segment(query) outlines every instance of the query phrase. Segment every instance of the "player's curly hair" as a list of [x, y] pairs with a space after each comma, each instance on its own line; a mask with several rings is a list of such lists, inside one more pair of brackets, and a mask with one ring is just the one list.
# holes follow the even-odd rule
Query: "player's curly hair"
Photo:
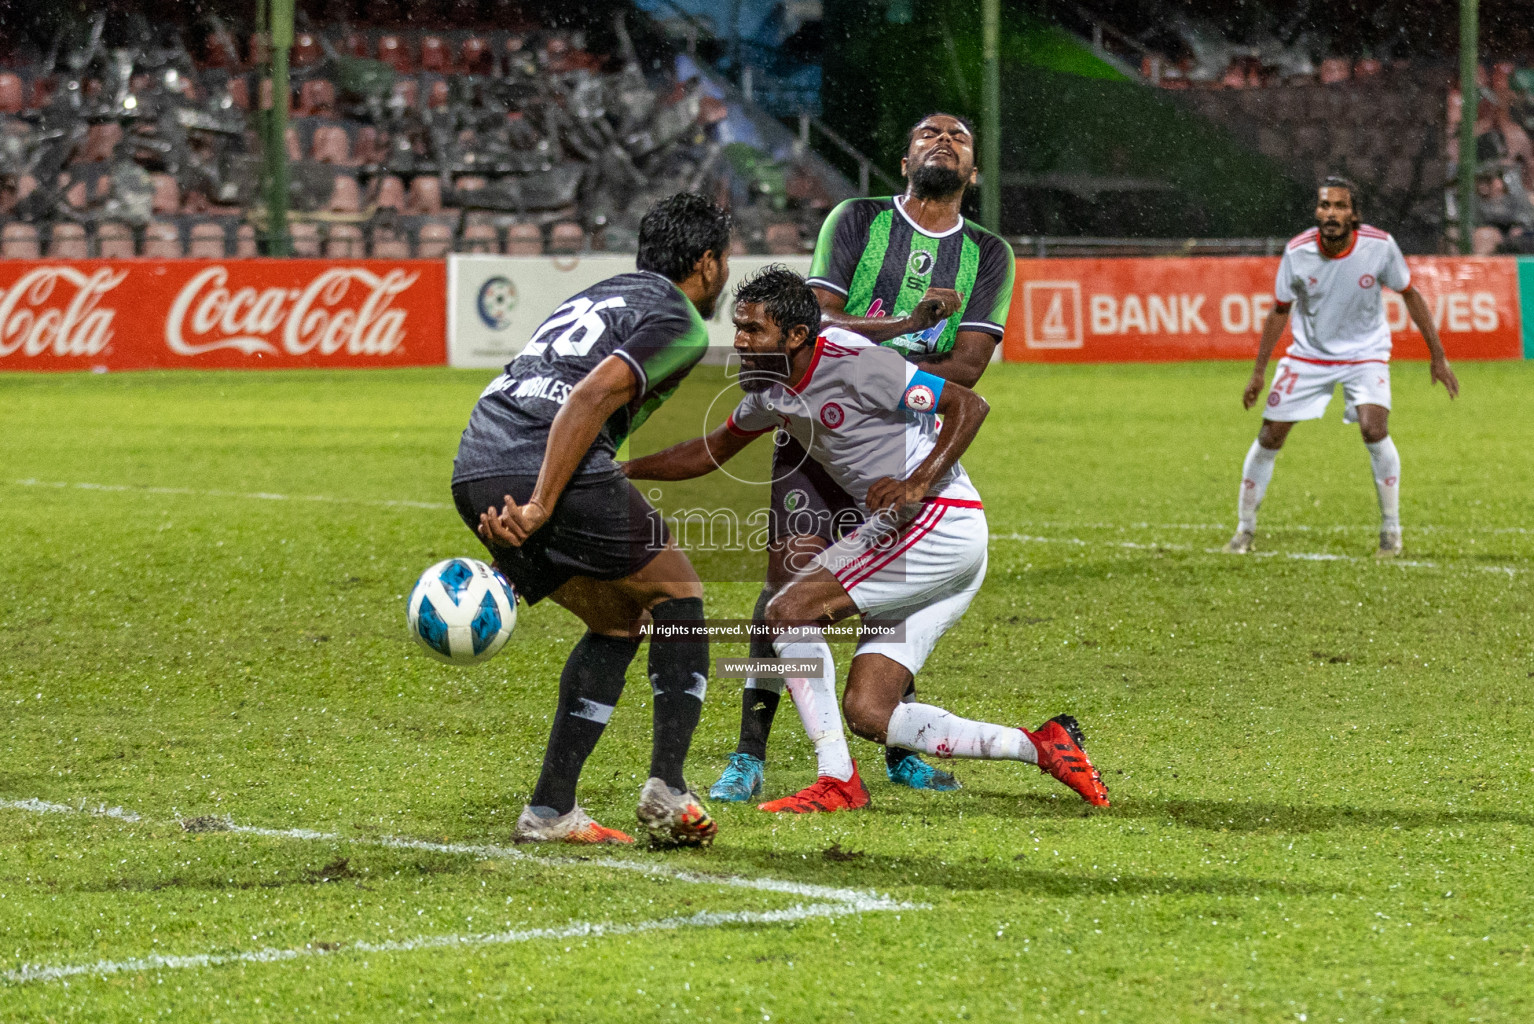
[[1358, 186], [1351, 180], [1340, 175], [1328, 175], [1318, 184], [1318, 190], [1329, 188], [1338, 188], [1347, 190], [1350, 197], [1350, 203], [1353, 213], [1353, 227], [1357, 228], [1362, 222], [1362, 197]]
[[803, 278], [782, 263], [767, 265], [743, 281], [735, 291], [735, 303], [761, 303], [766, 316], [786, 334], [795, 326], [805, 326], [811, 339], [817, 336], [821, 321], [821, 309], [813, 291]]
[[677, 283], [691, 275], [697, 263], [708, 251], [723, 257], [729, 250], [732, 224], [730, 214], [700, 194], [689, 192], [681, 192], [659, 201], [646, 213], [640, 224], [636, 264], [639, 270], [658, 273]]

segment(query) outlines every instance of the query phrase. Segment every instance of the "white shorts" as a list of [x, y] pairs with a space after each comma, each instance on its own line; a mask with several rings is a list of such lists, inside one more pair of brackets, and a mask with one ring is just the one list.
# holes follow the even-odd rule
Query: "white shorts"
[[984, 581], [988, 560], [988, 523], [980, 503], [939, 498], [929, 499], [915, 516], [897, 529], [875, 518], [820, 553], [815, 562], [835, 574], [863, 615], [865, 630], [877, 630], [860, 639], [854, 655], [880, 653], [917, 674], [941, 636], [960, 619]]
[[1357, 406], [1367, 404], [1382, 406], [1388, 410], [1391, 406], [1390, 369], [1388, 362], [1380, 361], [1333, 363], [1323, 363], [1286, 355], [1279, 362], [1267, 397], [1264, 418], [1271, 421], [1295, 422], [1322, 418], [1337, 385], [1342, 384], [1344, 396], [1344, 423], [1357, 423]]

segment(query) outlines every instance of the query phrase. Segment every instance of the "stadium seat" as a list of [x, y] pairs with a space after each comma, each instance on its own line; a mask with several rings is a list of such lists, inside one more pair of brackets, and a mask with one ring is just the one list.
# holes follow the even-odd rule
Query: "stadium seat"
[[224, 225], [211, 221], [194, 221], [189, 224], [188, 237], [187, 256], [192, 258], [215, 259], [222, 259], [226, 256], [227, 234]]
[[420, 66], [423, 71], [447, 74], [453, 72], [451, 53], [446, 42], [440, 35], [425, 35], [421, 41]]
[[406, 207], [408, 212], [416, 214], [436, 214], [441, 212], [443, 208], [440, 179], [429, 175], [418, 175], [411, 180], [408, 193]]
[[339, 174], [335, 176], [331, 196], [325, 207], [328, 212], [341, 213], [359, 213], [362, 206], [361, 190], [355, 178], [347, 174]]
[[207, 68], [226, 69], [236, 69], [242, 66], [242, 62], [237, 41], [233, 35], [223, 30], [213, 30], [204, 39], [202, 65]]
[[1351, 78], [1352, 70], [1351, 62], [1345, 58], [1333, 58], [1325, 58], [1321, 63], [1319, 71], [1319, 77], [1322, 85], [1330, 85], [1347, 81]]
[[429, 83], [427, 94], [427, 109], [432, 110], [443, 110], [447, 108], [450, 98], [450, 90], [446, 80], [439, 78], [432, 78]]
[[380, 36], [378, 42], [377, 59], [391, 66], [398, 74], [410, 74], [415, 70], [414, 63], [405, 40], [399, 35], [391, 33]]
[[146, 228], [143, 255], [148, 258], [180, 258], [183, 254], [180, 230], [174, 222], [160, 220], [151, 222]]
[[56, 221], [51, 226], [46, 256], [53, 259], [85, 259], [89, 257], [89, 248], [85, 228], [81, 224], [65, 221]]
[[334, 114], [336, 106], [336, 90], [334, 84], [327, 79], [316, 78], [302, 82], [299, 87], [297, 103], [293, 110], [294, 116], [324, 116]]
[[489, 42], [482, 37], [470, 35], [463, 40], [459, 54], [459, 62], [462, 69], [466, 74], [481, 75], [493, 73], [493, 57]]
[[[89, 188], [85, 180], [77, 179], [69, 180], [65, 186], [64, 197], [66, 204], [78, 210], [84, 210], [88, 204], [90, 199]], [[60, 183], [65, 184], [66, 176], [60, 175]]]
[[793, 255], [801, 253], [800, 234], [798, 226], [792, 223], [775, 223], [767, 226], [765, 234], [765, 243], [769, 255]]
[[317, 162], [345, 166], [355, 165], [350, 138], [347, 128], [339, 124], [323, 124], [315, 127], [311, 143], [311, 159]]
[[357, 127], [353, 156], [356, 163], [362, 165], [370, 165], [382, 163], [388, 158], [387, 136], [374, 125], [363, 124]]
[[733, 256], [743, 256], [749, 254], [749, 249], [745, 241], [739, 233], [733, 233], [730, 248], [730, 254]]
[[509, 226], [506, 233], [505, 251], [506, 255], [525, 256], [537, 256], [543, 253], [543, 242], [542, 233], [537, 225], [529, 223], [516, 223]]
[[153, 184], [152, 213], [174, 215], [179, 212], [181, 201], [179, 186], [174, 176], [163, 173], [155, 173], [150, 175]]
[[12, 259], [40, 259], [41, 252], [37, 228], [33, 225], [17, 222], [8, 222], [0, 230], [0, 257]]
[[403, 77], [396, 80], [393, 86], [391, 101], [395, 101], [407, 108], [414, 109], [418, 106], [419, 96], [419, 84], [413, 77]]
[[549, 239], [548, 252], [558, 254], [571, 254], [580, 252], [584, 246], [585, 238], [583, 230], [579, 224], [571, 221], [561, 221], [551, 226]]
[[411, 257], [411, 249], [408, 233], [399, 224], [383, 224], [375, 223], [372, 230], [371, 247], [372, 258], [385, 259], [405, 259]]
[[0, 76], [0, 113], [15, 114], [25, 109], [25, 103], [23, 82], [19, 76], [10, 72], [2, 72]]
[[252, 224], [239, 224], [235, 231], [235, 243], [234, 256], [238, 258], [252, 258], [257, 256], [259, 252], [255, 229]]
[[89, 125], [83, 144], [77, 149], [78, 163], [106, 163], [111, 161], [118, 145], [124, 137], [123, 127], [114, 121]]
[[311, 222], [291, 222], [288, 227], [292, 243], [292, 253], [295, 257], [310, 258], [319, 258], [322, 254], [322, 250], [318, 226]]
[[489, 223], [467, 223], [462, 233], [457, 249], [460, 253], [496, 253], [500, 250], [498, 235], [495, 228]]
[[270, 52], [264, 32], [253, 32], [248, 37], [247, 49], [249, 66], [258, 68], [267, 65], [270, 60]]
[[336, 223], [329, 226], [324, 245], [324, 254], [327, 258], [346, 259], [360, 259], [366, 256], [363, 230], [358, 224]]
[[348, 56], [366, 59], [372, 56], [372, 47], [366, 35], [356, 31], [349, 31], [344, 34], [337, 46], [339, 52]]
[[1380, 75], [1384, 69], [1381, 61], [1374, 58], [1364, 58], [1355, 62], [1353, 66], [1353, 79], [1363, 79]]
[[115, 222], [101, 222], [96, 228], [96, 250], [99, 258], [109, 259], [132, 258], [136, 256], [135, 242], [131, 228], [126, 224]]
[[290, 63], [293, 68], [304, 68], [319, 63], [324, 57], [323, 51], [316, 37], [311, 32], [299, 31], [294, 38], [290, 54]]
[[230, 78], [227, 84], [228, 93], [234, 106], [241, 110], [249, 111], [251, 107], [249, 85], [247, 78], [241, 74]]
[[1472, 236], [1472, 254], [1479, 256], [1490, 256], [1496, 253], [1503, 240], [1503, 232], [1494, 226], [1482, 225], [1474, 229]]
[[454, 189], [461, 192], [470, 192], [484, 189], [489, 183], [489, 178], [478, 175], [462, 175], [454, 180]]
[[380, 209], [403, 211], [406, 206], [405, 186], [401, 178], [394, 175], [385, 175], [375, 180], [370, 190], [372, 194], [371, 204]]
[[427, 218], [422, 221], [418, 230], [415, 255], [419, 258], [443, 258], [452, 250], [454, 231], [451, 223], [439, 218]]

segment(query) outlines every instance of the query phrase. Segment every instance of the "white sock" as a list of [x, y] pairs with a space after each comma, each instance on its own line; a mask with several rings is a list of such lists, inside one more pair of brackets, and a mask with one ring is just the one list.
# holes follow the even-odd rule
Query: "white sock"
[[844, 730], [835, 687], [836, 674], [831, 650], [818, 630], [804, 630], [786, 634], [774, 641], [774, 648], [781, 659], [821, 659], [822, 671], [819, 677], [787, 678], [786, 685], [802, 723], [816, 751], [819, 775], [846, 781], [852, 777], [854, 769]]
[[1377, 490], [1382, 520], [1382, 531], [1400, 532], [1399, 507], [1400, 457], [1392, 438], [1388, 436], [1376, 443], [1365, 443], [1370, 456], [1373, 476]]
[[1238, 516], [1239, 530], [1255, 532], [1257, 512], [1271, 480], [1278, 451], [1264, 448], [1258, 441], [1254, 440], [1245, 458], [1243, 466], [1241, 486], [1238, 501]]
[[944, 758], [1011, 760], [1037, 763], [1037, 753], [1033, 744], [1021, 729], [961, 718], [937, 707], [920, 703], [902, 703], [894, 710], [887, 727], [886, 745], [916, 750]]

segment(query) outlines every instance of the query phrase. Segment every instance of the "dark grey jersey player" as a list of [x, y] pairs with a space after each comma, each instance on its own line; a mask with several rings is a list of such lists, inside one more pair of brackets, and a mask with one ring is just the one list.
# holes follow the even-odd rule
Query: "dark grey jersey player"
[[718, 828], [682, 777], [683, 763], [700, 715], [709, 667], [700, 580], [659, 517], [612, 459], [617, 447], [672, 393], [707, 350], [705, 325], [728, 278], [729, 216], [700, 195], [681, 193], [658, 203], [641, 222], [636, 272], [612, 277], [568, 299], [539, 327], [523, 351], [481, 395], [460, 444], [451, 488], [459, 514], [530, 604], [548, 596], [583, 620], [589, 630], [574, 648], [560, 678], [558, 705], [538, 782], [516, 825], [517, 839], [582, 843], [633, 842], [625, 833], [596, 824], [575, 802], [579, 774], [617, 702], [645, 620], [678, 626], [685, 639], [651, 643], [647, 675], [654, 686], [652, 763], [637, 809], [641, 825], [666, 842], [708, 843]]

